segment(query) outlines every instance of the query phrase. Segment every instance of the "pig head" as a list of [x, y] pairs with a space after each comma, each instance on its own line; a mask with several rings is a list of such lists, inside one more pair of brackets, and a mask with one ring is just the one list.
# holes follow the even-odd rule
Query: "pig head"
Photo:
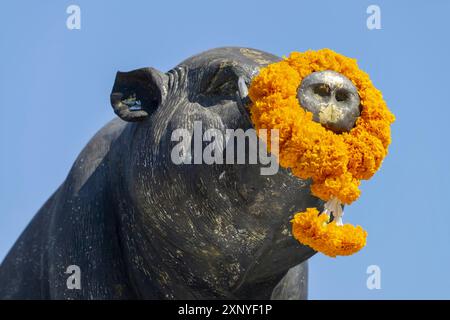
[[[262, 164], [212, 163], [174, 163], [171, 154], [175, 145], [172, 133], [181, 128], [193, 132], [195, 123], [201, 123], [202, 130], [251, 129], [252, 125], [239, 100], [239, 79], [248, 85], [261, 67], [280, 60], [274, 55], [248, 48], [229, 47], [211, 50], [189, 58], [165, 74], [151, 67], [117, 74], [111, 95], [113, 110], [118, 116], [96, 134], [77, 158], [67, 178], [41, 209], [20, 237], [0, 267], [0, 298], [81, 299], [205, 299], [209, 298], [244, 299], [270, 298], [276, 286], [273, 297], [306, 298], [306, 264], [297, 267], [316, 252], [297, 242], [290, 233], [290, 221], [294, 213], [310, 207], [322, 207], [324, 203], [311, 195], [309, 182], [297, 178], [281, 167], [274, 175], [261, 175]], [[69, 286], [69, 265], [78, 267], [81, 286], [74, 288]], [[292, 297], [282, 290], [288, 287], [294, 287]], [[282, 279], [291, 268], [290, 276]]]

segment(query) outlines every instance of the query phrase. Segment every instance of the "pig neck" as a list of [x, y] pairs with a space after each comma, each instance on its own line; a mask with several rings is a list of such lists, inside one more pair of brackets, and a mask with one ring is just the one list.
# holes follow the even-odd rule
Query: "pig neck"
[[[119, 241], [132, 288], [138, 297], [150, 299], [164, 299], [235, 298], [232, 292], [233, 285], [239, 281], [242, 271], [237, 267], [240, 257], [236, 257], [235, 247], [230, 247], [228, 257], [216, 243], [218, 236], [214, 235], [207, 224], [209, 217], [214, 219], [223, 208], [231, 209], [232, 203], [225, 204], [218, 194], [209, 196], [208, 202], [199, 200], [205, 190], [191, 180], [196, 176], [190, 173], [178, 174], [172, 165], [159, 160], [155, 152], [168, 152], [168, 150], [153, 150], [156, 141], [148, 140], [149, 130], [154, 137], [152, 130], [160, 132], [149, 123], [148, 127], [131, 123], [117, 141], [111, 158], [115, 159], [111, 166], [111, 182], [113, 193], [110, 197], [114, 200], [115, 216], [117, 220]], [[127, 141], [143, 141], [144, 145], [127, 144]], [[185, 201], [174, 200], [181, 194], [187, 194]], [[221, 205], [218, 209], [208, 206], [208, 203]], [[138, 153], [132, 150], [146, 150]], [[200, 179], [205, 183], [209, 178]]]
[[[201, 212], [205, 216], [213, 216], [215, 212], [205, 212], [203, 207], [193, 205], [189, 200], [183, 205], [178, 203], [176, 212], [173, 211], [166, 197], [160, 195], [153, 198], [150, 205], [144, 204], [139, 194], [133, 194], [121, 199], [118, 207], [119, 231], [121, 245], [127, 266], [129, 277], [136, 294], [142, 298], [184, 299], [215, 298], [236, 298], [231, 291], [231, 277], [240, 277], [237, 273], [227, 271], [231, 265], [208, 238], [212, 235], [205, 231], [204, 235], [200, 234], [199, 221], [182, 218], [191, 216], [193, 211]], [[191, 235], [180, 230], [196, 228]]]

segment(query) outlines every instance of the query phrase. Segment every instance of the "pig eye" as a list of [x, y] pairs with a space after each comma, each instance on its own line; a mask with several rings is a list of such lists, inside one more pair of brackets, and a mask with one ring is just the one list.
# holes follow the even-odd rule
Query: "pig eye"
[[222, 83], [216, 83], [210, 86], [204, 93], [205, 95], [212, 96], [217, 96], [232, 97], [234, 96], [237, 89], [236, 82], [238, 81], [234, 81], [234, 82], [230, 80]]
[[210, 97], [222, 97], [225, 99], [234, 98], [237, 90], [238, 77], [236, 73], [231, 66], [218, 66], [216, 69], [209, 73], [204, 77], [200, 92], [202, 95]]

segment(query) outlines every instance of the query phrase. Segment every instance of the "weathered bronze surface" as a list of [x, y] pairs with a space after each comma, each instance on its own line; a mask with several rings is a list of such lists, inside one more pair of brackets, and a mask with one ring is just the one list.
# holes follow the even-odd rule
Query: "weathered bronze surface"
[[[175, 165], [171, 160], [171, 133], [178, 128], [192, 129], [194, 121], [201, 121], [204, 129], [247, 129], [253, 126], [237, 106], [238, 78], [242, 78], [247, 86], [260, 67], [281, 60], [276, 56], [254, 49], [230, 47], [211, 50], [192, 57], [165, 73], [150, 67], [129, 72], [118, 72], [111, 95], [111, 105], [118, 116], [97, 133], [78, 156], [67, 178], [43, 206], [17, 241], [0, 267], [0, 298], [71, 299], [184, 299], [229, 298], [233, 299], [286, 298], [297, 299], [306, 297], [306, 263], [292, 270], [272, 294], [275, 287], [289, 270], [311, 257], [316, 252], [297, 242], [290, 234], [290, 220], [294, 213], [310, 207], [323, 208], [323, 202], [311, 195], [309, 182], [298, 179], [282, 168], [273, 176], [260, 175], [260, 164]], [[81, 289], [68, 289], [66, 269], [69, 265], [79, 265], [81, 273]]]

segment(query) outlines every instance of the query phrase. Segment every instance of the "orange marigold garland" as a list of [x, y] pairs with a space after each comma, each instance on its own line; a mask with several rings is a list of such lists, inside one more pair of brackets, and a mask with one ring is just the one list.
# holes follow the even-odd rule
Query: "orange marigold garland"
[[[369, 180], [379, 168], [390, 144], [390, 125], [395, 119], [383, 100], [381, 92], [374, 87], [368, 75], [359, 69], [355, 59], [348, 58], [329, 49], [323, 49], [318, 51], [294, 52], [287, 58], [263, 68], [253, 80], [249, 88], [251, 119], [257, 129], [279, 129], [279, 148], [278, 159], [281, 166], [292, 170], [293, 174], [303, 179], [312, 179], [311, 192], [326, 202], [324, 213], [320, 214], [315, 208], [309, 208], [304, 212], [297, 213], [292, 221], [294, 238], [329, 256], [348, 255], [358, 251], [365, 245], [367, 233], [360, 227], [342, 223], [342, 204], [350, 204], [360, 196], [359, 184], [362, 179]], [[333, 70], [340, 73], [350, 79], [356, 87], [361, 101], [362, 111], [354, 127], [348, 132], [337, 134], [327, 129], [320, 124], [312, 120], [312, 114], [301, 107], [297, 97], [297, 91], [303, 79], [315, 71]], [[334, 221], [328, 224], [329, 214], [333, 216]]]
[[328, 224], [329, 216], [323, 213], [321, 216], [316, 208], [308, 208], [304, 213], [296, 214], [293, 220], [293, 234], [296, 239], [304, 244], [309, 246], [331, 257], [339, 255], [351, 255], [365, 246], [367, 233], [359, 226], [355, 227], [349, 224], [345, 224], [342, 226], [337, 225], [335, 221]]

